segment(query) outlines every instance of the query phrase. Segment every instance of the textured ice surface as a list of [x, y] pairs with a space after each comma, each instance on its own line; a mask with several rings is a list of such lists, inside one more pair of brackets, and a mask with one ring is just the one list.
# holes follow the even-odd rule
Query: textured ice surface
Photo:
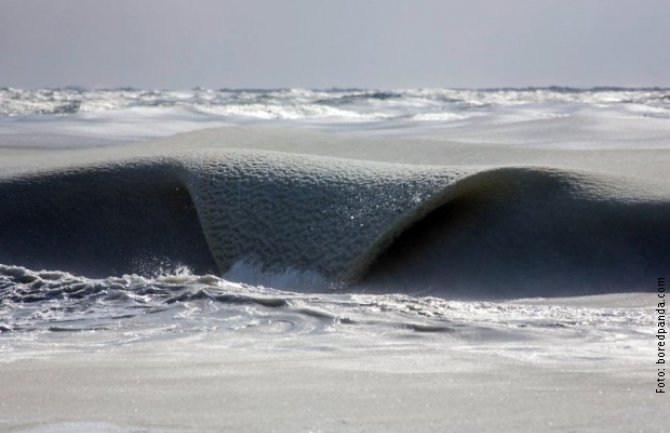
[[[479, 149], [480, 164], [459, 163], [460, 148], [432, 140], [404, 143], [415, 154], [432, 153], [432, 164], [404, 164], [389, 161], [398, 149], [392, 142], [272, 129], [224, 128], [180, 135], [166, 140], [121, 147], [129, 157], [111, 153], [114, 149], [31, 154], [29, 158], [5, 158], [8, 169], [0, 180], [0, 192], [5, 203], [13, 203], [0, 212], [0, 237], [5, 247], [0, 253], [0, 262], [32, 268], [56, 269], [97, 276], [139, 273], [164, 262], [187, 265], [197, 273], [226, 273], [239, 263], [248, 263], [267, 273], [317, 274], [325, 284], [312, 290], [360, 282], [374, 291], [422, 291], [444, 295], [485, 294], [504, 297], [600, 293], [643, 290], [668, 260], [670, 193], [667, 178], [649, 176], [662, 170], [668, 151], [654, 150], [633, 155], [626, 151], [600, 150], [597, 155], [567, 150], [554, 152], [529, 148], [518, 152], [516, 163], [495, 163], [509, 156], [508, 149]], [[353, 158], [358, 145], [366, 154]], [[14, 174], [12, 164], [22, 167]], [[377, 155], [385, 161], [369, 160]]]

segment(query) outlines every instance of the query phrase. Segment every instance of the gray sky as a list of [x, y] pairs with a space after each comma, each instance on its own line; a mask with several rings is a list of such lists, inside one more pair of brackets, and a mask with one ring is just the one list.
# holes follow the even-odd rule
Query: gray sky
[[670, 0], [112, 0], [0, 0], [0, 86], [31, 87], [77, 85], [88, 87], [134, 86], [143, 88], [230, 87], [478, 87], [560, 85], [670, 86]]

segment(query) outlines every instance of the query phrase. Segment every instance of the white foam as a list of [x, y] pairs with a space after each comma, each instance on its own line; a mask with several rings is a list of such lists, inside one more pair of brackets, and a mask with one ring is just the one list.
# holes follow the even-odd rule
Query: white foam
[[332, 287], [332, 283], [325, 279], [316, 272], [308, 270], [301, 270], [290, 267], [277, 271], [269, 271], [263, 270], [261, 266], [243, 260], [234, 263], [230, 269], [223, 274], [223, 278], [232, 281], [241, 281], [255, 286], [294, 291], [309, 292], [322, 292], [327, 291]]
[[[320, 91], [301, 89], [273, 90], [221, 90], [203, 89], [181, 90], [151, 90], [118, 89], [106, 90], [59, 89], [23, 90], [0, 88], [0, 135], [34, 134], [81, 135], [103, 139], [136, 140], [163, 136], [196, 129], [231, 124], [268, 124], [276, 126], [293, 126], [347, 132], [359, 130], [386, 135], [433, 133], [453, 135], [454, 131], [434, 128], [466, 127], [474, 130], [483, 125], [513, 125], [571, 116], [605, 119], [619, 118], [630, 123], [650, 118], [666, 121], [670, 118], [669, 90], [628, 90], [624, 89], [582, 90], [567, 89], [485, 90], [417, 89], [381, 91], [369, 90], [326, 90]], [[639, 140], [629, 132], [619, 140]], [[572, 143], [594, 142], [592, 135]], [[668, 126], [662, 125], [667, 135]]]

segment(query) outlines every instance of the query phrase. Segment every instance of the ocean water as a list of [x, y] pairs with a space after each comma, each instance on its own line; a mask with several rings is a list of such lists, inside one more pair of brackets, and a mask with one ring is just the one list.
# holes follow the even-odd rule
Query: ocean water
[[32, 90], [0, 88], [0, 115], [2, 119], [2, 134], [23, 135], [60, 133], [89, 138], [95, 137], [106, 140], [135, 140], [218, 126], [259, 124], [286, 125], [340, 132], [363, 131], [367, 134], [397, 135], [405, 130], [409, 135], [471, 124], [512, 124], [584, 115], [598, 117], [667, 119], [670, 114], [670, 89], [628, 89], [608, 88], [582, 89], [560, 88], [469, 90], [448, 89], [376, 90], [353, 89], [311, 90], [304, 89], [236, 90], [223, 89], [161, 90], [122, 89], [90, 90], [73, 88]]
[[[185, 353], [217, 348], [244, 353], [334, 354], [332, 369], [345, 368], [337, 356], [394, 351], [394, 355], [423, 353], [434, 362], [444, 350], [474, 359], [495, 357], [535, 368], [614, 371], [612, 380], [653, 362], [658, 278], [670, 270], [670, 89], [565, 88], [466, 90], [436, 89], [390, 90], [332, 89], [229, 90], [51, 89], [32, 90], [0, 88], [0, 351], [5, 365], [82, 353], [180, 345]], [[0, 426], [8, 432], [44, 424], [46, 431], [116, 431], [107, 418], [50, 416], [31, 423], [0, 412]], [[155, 423], [117, 417], [128, 423], [154, 429]], [[418, 373], [433, 369], [415, 360]]]

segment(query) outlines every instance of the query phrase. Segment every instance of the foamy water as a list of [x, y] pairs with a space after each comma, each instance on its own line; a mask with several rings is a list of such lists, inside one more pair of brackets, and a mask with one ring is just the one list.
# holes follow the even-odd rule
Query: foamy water
[[[357, 349], [363, 344], [371, 348], [410, 344], [426, 349], [449, 345], [467, 353], [496, 354], [527, 361], [549, 363], [597, 361], [601, 362], [635, 362], [648, 356], [648, 345], [644, 344], [654, 321], [652, 312], [638, 304], [652, 298], [639, 294], [628, 298], [624, 295], [603, 297], [603, 306], [592, 300], [571, 305], [531, 299], [512, 302], [455, 301], [442, 298], [400, 294], [374, 295], [343, 293], [303, 293], [230, 282], [218, 277], [192, 275], [184, 268], [178, 273], [150, 278], [136, 275], [91, 279], [60, 272], [35, 272], [23, 268], [0, 265], [0, 330], [3, 334], [4, 362], [32, 356], [41, 347], [59, 347], [64, 350], [133, 344], [156, 340], [223, 339], [231, 348], [255, 346], [261, 342], [278, 350], [325, 348], [336, 350]], [[68, 335], [76, 335], [76, 346], [69, 340]]]
[[91, 90], [73, 88], [28, 90], [5, 88], [0, 90], [0, 134], [69, 134], [106, 139], [121, 139], [130, 140], [167, 135], [207, 127], [254, 124], [287, 125], [344, 132], [360, 131], [378, 134], [428, 132], [475, 124], [510, 124], [585, 115], [624, 118], [668, 119], [670, 115], [670, 89], [623, 89], [609, 88], [584, 90], [563, 88], [468, 90], [437, 89], [385, 90], [344, 89], [322, 90], [291, 89], [273, 90], [230, 90], [226, 89], [158, 90], [125, 89]]

